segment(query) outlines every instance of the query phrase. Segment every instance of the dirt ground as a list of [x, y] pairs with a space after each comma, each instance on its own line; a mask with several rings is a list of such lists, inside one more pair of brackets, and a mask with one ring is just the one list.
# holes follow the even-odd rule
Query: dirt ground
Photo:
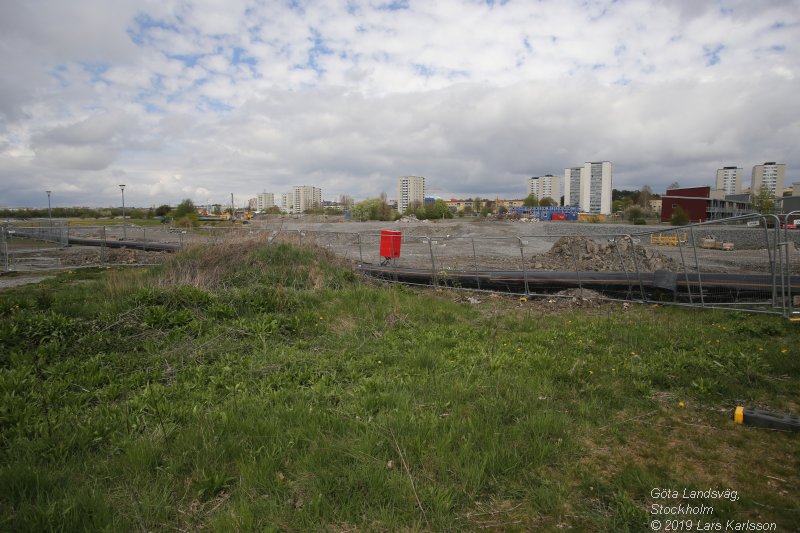
[[[319, 217], [299, 219], [273, 217], [237, 227], [207, 227], [188, 233], [169, 227], [130, 228], [110, 227], [106, 228], [84, 227], [70, 228], [70, 235], [91, 238], [123, 239], [192, 244], [236, 237], [263, 237], [265, 243], [275, 239], [286, 239], [304, 243], [312, 242], [352, 262], [380, 263], [380, 230], [387, 229], [402, 232], [401, 254], [394, 262], [399, 267], [431, 267], [439, 270], [523, 270], [570, 271], [660, 271], [742, 272], [765, 273], [772, 271], [767, 248], [758, 249], [743, 240], [733, 251], [711, 250], [689, 246], [652, 246], [647, 236], [635, 236], [644, 229], [652, 231], [658, 228], [609, 224], [450, 219], [445, 221], [377, 222], [326, 221]], [[78, 246], [56, 248], [46, 245], [36, 249], [15, 251], [12, 257], [20, 270], [34, 270], [95, 264], [150, 264], [162, 262], [170, 253]], [[793, 259], [793, 270], [800, 270], [800, 256], [795, 247]]]

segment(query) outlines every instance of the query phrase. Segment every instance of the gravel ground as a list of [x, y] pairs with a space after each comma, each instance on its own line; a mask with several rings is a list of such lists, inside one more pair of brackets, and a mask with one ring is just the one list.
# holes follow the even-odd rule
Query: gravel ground
[[15, 276], [13, 277], [0, 277], [0, 290], [31, 284], [35, 284], [50, 278], [51, 276]]
[[[150, 242], [200, 242], [238, 236], [263, 235], [265, 242], [275, 236], [318, 244], [349, 260], [379, 263], [379, 233], [383, 228], [403, 232], [402, 254], [395, 264], [399, 266], [431, 267], [431, 255], [436, 269], [489, 269], [520, 270], [523, 265], [530, 270], [632, 270], [639, 268], [643, 271], [667, 270], [680, 271], [684, 269], [711, 272], [771, 272], [766, 244], [773, 246], [775, 232], [741, 225], [712, 225], [696, 227], [686, 235], [687, 246], [651, 246], [648, 232], [675, 233], [670, 226], [644, 226], [563, 222], [536, 222], [454, 219], [442, 221], [420, 221], [404, 223], [380, 222], [325, 221], [316, 216], [300, 219], [272, 218], [233, 228], [217, 227], [186, 233], [166, 227], [129, 228], [113, 227], [70, 227], [70, 234], [84, 237], [146, 240]], [[169, 252], [147, 252], [123, 249], [103, 249], [95, 247], [70, 247], [57, 250], [49, 249], [15, 256], [21, 263], [21, 269], [32, 270], [94, 264], [148, 264], [162, 262]], [[711, 235], [734, 244], [734, 251], [710, 250], [687, 245]], [[793, 273], [800, 273], [800, 230], [790, 234], [789, 248]], [[577, 240], [563, 241], [556, 253], [553, 248], [562, 236], [575, 236]], [[625, 245], [631, 241], [621, 235], [631, 235], [636, 246]]]

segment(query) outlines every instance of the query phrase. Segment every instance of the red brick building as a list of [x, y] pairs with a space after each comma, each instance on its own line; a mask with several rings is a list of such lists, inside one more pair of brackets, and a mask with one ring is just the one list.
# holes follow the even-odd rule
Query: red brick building
[[722, 190], [713, 190], [708, 186], [688, 187], [667, 190], [662, 197], [661, 222], [669, 222], [675, 209], [679, 206], [688, 215], [690, 222], [700, 222], [740, 215], [752, 212], [750, 202], [745, 200], [742, 195], [733, 195], [737, 198], [730, 196], [726, 198]]

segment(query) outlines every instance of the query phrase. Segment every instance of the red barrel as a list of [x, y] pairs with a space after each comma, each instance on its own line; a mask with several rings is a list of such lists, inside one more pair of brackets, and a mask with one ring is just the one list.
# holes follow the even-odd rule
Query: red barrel
[[384, 258], [396, 258], [400, 257], [401, 244], [402, 240], [402, 232], [389, 230], [380, 230], [380, 256]]

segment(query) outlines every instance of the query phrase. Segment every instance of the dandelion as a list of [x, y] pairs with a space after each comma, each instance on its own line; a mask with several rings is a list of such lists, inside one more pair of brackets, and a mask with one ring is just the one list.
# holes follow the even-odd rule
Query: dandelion
[[788, 351], [788, 349], [786, 348], [782, 348], [781, 351], [781, 353], [787, 353]]
[[680, 408], [685, 408], [685, 402], [681, 401], [678, 404]]
[[633, 351], [629, 353], [632, 355], [630, 356], [636, 357], [638, 355], [637, 352]]

